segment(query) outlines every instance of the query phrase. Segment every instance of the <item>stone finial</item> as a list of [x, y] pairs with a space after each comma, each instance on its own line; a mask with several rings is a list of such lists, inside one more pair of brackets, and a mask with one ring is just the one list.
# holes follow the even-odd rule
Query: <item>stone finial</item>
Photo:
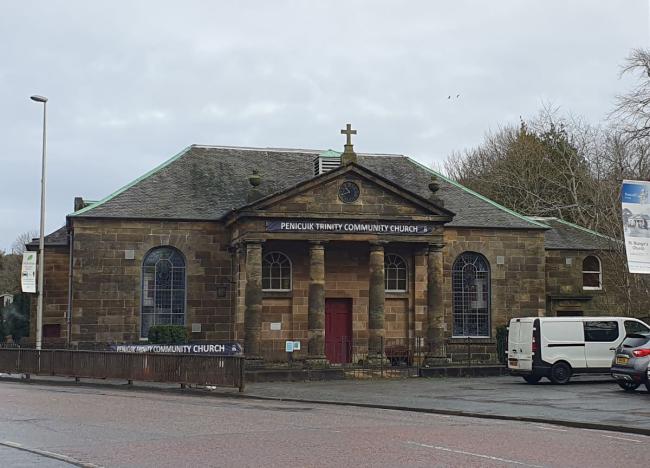
[[253, 169], [252, 175], [249, 176], [248, 180], [251, 186], [251, 188], [247, 195], [247, 202], [251, 203], [261, 198], [265, 195], [262, 192], [258, 187], [260, 186], [262, 180], [258, 170], [257, 169]]
[[436, 175], [432, 175], [431, 180], [431, 181], [428, 186], [429, 190], [434, 194], [440, 189], [440, 184]]
[[261, 183], [261, 177], [258, 170], [253, 168], [253, 172], [251, 176], [249, 176], [248, 180], [251, 186], [256, 187], [258, 187]]
[[357, 163], [358, 161], [357, 155], [354, 151], [351, 138], [351, 135], [356, 135], [358, 131], [351, 128], [351, 124], [346, 124], [346, 129], [342, 129], [340, 133], [346, 135], [346, 143], [344, 146], [344, 151], [341, 157], [341, 165], [347, 165], [353, 163]]

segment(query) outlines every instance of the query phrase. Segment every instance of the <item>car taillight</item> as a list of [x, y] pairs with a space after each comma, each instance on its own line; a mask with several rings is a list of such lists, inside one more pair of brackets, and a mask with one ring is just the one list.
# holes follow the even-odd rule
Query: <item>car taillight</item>
[[633, 355], [636, 357], [642, 357], [649, 356], [650, 354], [650, 349], [638, 349], [633, 351]]
[[536, 352], [537, 352], [537, 345], [536, 340], [534, 335], [533, 334], [532, 340], [532, 344], [531, 349], [533, 353]]

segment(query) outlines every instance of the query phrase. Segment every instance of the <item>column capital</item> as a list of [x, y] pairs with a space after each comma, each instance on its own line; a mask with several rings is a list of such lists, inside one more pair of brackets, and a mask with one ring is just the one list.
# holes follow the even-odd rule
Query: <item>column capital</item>
[[264, 244], [265, 240], [263, 239], [245, 239], [241, 241], [241, 244], [245, 245], [247, 247], [254, 247], [259, 246], [260, 248], [263, 242]]
[[384, 241], [379, 240], [375, 241], [370, 241], [369, 243], [370, 247], [370, 251], [383, 251], [385, 246], [388, 244], [388, 241]]
[[435, 242], [433, 243], [428, 243], [427, 248], [428, 252], [438, 252], [442, 251], [446, 244], [444, 243], [439, 242]]
[[324, 248], [324, 244], [328, 243], [328, 241], [326, 240], [311, 240], [307, 242], [309, 242], [310, 248], [317, 248], [319, 247]]

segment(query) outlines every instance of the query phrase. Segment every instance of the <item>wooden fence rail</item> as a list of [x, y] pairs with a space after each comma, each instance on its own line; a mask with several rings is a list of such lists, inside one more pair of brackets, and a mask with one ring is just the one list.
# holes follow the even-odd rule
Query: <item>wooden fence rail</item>
[[17, 349], [0, 349], [0, 372], [19, 374], [27, 374], [99, 379], [118, 379], [130, 381], [143, 381], [230, 387], [244, 389], [244, 359], [240, 356], [215, 356], [180, 354], [129, 353], [92, 351], [66, 350], [39, 350], [19, 348]]

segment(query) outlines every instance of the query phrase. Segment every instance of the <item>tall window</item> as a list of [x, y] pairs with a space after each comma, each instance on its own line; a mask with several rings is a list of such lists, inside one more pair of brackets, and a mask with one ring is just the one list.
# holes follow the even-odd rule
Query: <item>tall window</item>
[[287, 256], [280, 252], [271, 252], [263, 255], [262, 268], [262, 289], [270, 291], [287, 291], [291, 290], [292, 284], [291, 278], [292, 274], [291, 262]]
[[490, 337], [490, 266], [484, 256], [473, 252], [465, 252], [460, 255], [453, 264], [452, 275], [453, 305], [453, 336]]
[[151, 250], [146, 256], [143, 263], [142, 303], [141, 320], [141, 337], [147, 337], [151, 326], [156, 325], [185, 325], [185, 293], [186, 289], [185, 270], [185, 261], [180, 251], [171, 247], [159, 247]]
[[600, 259], [597, 257], [592, 255], [586, 257], [583, 261], [582, 271], [583, 277], [583, 289], [588, 290], [598, 290], [602, 288], [602, 272]]
[[387, 254], [384, 259], [385, 279], [385, 290], [388, 292], [405, 292], [407, 288], [407, 262], [401, 257], [394, 254]]

